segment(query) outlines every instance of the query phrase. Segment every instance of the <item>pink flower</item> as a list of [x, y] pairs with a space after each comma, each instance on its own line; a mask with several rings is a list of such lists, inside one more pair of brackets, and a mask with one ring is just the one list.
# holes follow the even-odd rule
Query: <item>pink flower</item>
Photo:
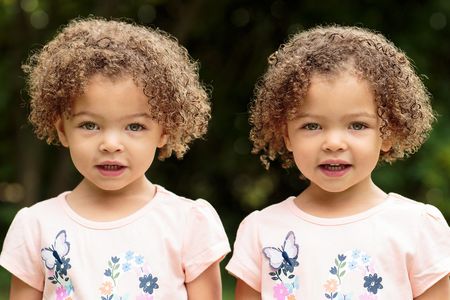
[[377, 300], [377, 296], [373, 294], [367, 293], [360, 295], [359, 300]]
[[286, 296], [290, 295], [288, 289], [283, 285], [285, 284], [279, 283], [273, 287], [274, 293], [274, 297], [278, 300], [284, 300]]
[[61, 286], [56, 289], [56, 300], [64, 300], [68, 295], [66, 290], [65, 287]]
[[328, 279], [324, 285], [325, 290], [329, 293], [332, 293], [336, 291], [337, 289], [337, 281], [334, 279]]
[[137, 296], [136, 300], [153, 300], [153, 295], [145, 294], [141, 294]]

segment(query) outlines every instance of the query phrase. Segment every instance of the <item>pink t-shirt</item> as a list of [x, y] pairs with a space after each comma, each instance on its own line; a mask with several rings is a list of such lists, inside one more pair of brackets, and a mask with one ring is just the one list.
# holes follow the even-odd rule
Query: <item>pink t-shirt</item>
[[390, 194], [383, 203], [362, 213], [342, 218], [320, 218], [305, 213], [294, 204], [294, 196], [260, 211], [254, 212], [244, 219], [238, 230], [232, 258], [226, 268], [230, 273], [244, 281], [251, 287], [261, 293], [263, 299], [291, 300], [295, 299], [378, 300], [405, 300], [417, 297], [450, 272], [450, 230], [442, 215], [435, 207], [416, 202], [396, 194]]
[[97, 299], [101, 300], [124, 299], [134, 300], [167, 299], [187, 299], [185, 283], [193, 280], [214, 262], [222, 258], [230, 249], [227, 237], [217, 213], [209, 203], [203, 200], [195, 201], [180, 197], [157, 185], [156, 195], [146, 206], [129, 216], [119, 220], [110, 222], [97, 222], [88, 220], [78, 215], [68, 205], [65, 198], [67, 192], [19, 211], [8, 231], [0, 258], [1, 265], [24, 282], [42, 292], [44, 299], [67, 299], [76, 300]]

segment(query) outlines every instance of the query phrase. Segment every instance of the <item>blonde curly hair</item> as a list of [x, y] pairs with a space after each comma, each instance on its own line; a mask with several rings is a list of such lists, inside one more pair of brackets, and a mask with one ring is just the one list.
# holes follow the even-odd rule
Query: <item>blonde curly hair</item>
[[350, 70], [369, 83], [373, 91], [381, 124], [380, 130], [382, 138], [393, 143], [389, 152], [380, 152], [380, 161], [392, 162], [416, 152], [427, 137], [435, 118], [430, 103], [430, 96], [406, 55], [382, 35], [363, 28], [332, 25], [324, 27], [320, 26], [294, 35], [274, 53], [270, 56], [268, 69], [255, 87], [255, 96], [250, 107], [251, 139], [253, 143], [253, 153], [258, 154], [265, 167], [269, 167], [271, 161], [279, 159], [284, 169], [294, 165], [293, 156], [286, 148], [283, 138], [287, 121], [292, 119], [303, 102], [314, 75], [337, 76], [341, 72]]
[[74, 99], [82, 94], [92, 75], [100, 74], [112, 78], [123, 76], [131, 76], [147, 97], [150, 111], [157, 122], [161, 124], [168, 137], [168, 142], [159, 152], [159, 159], [163, 160], [174, 153], [180, 159], [188, 149], [188, 144], [193, 140], [202, 136], [206, 133], [211, 110], [208, 94], [199, 80], [197, 64], [191, 60], [185, 48], [179, 45], [175, 38], [162, 31], [120, 21], [97, 18], [89, 18], [72, 21], [65, 27], [46, 45], [42, 49], [31, 56], [23, 68], [28, 77], [28, 87], [31, 100], [31, 109], [29, 118], [39, 139], [43, 139], [50, 143], [60, 143], [54, 125], [56, 120], [66, 114], [70, 116]]

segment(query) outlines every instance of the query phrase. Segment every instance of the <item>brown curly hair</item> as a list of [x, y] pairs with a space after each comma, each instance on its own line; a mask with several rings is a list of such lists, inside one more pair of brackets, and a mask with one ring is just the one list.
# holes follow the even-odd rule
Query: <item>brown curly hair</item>
[[381, 120], [381, 137], [393, 143], [389, 152], [380, 152], [380, 161], [392, 162], [415, 152], [427, 137], [435, 118], [430, 103], [430, 96], [406, 55], [382, 35], [363, 28], [333, 25], [324, 27], [319, 26], [294, 35], [274, 53], [270, 56], [268, 69], [255, 88], [255, 97], [250, 106], [250, 122], [252, 126], [250, 137], [253, 143], [253, 153], [258, 154], [267, 169], [271, 162], [279, 158], [284, 169], [293, 165], [293, 156], [285, 146], [283, 138], [287, 121], [293, 118], [306, 95], [311, 82], [311, 77], [315, 75], [337, 76], [344, 71], [352, 71], [360, 78], [367, 80], [373, 90], [379, 116]]
[[89, 18], [72, 21], [65, 27], [46, 45], [42, 49], [31, 56], [23, 68], [28, 77], [28, 86], [31, 99], [31, 109], [29, 118], [39, 139], [43, 139], [50, 143], [59, 143], [54, 124], [57, 119], [66, 114], [70, 116], [74, 99], [82, 94], [90, 78], [97, 73], [112, 78], [123, 76], [131, 76], [147, 97], [150, 111], [157, 122], [161, 124], [168, 137], [168, 142], [159, 152], [159, 160], [175, 154], [180, 159], [187, 150], [189, 142], [206, 134], [211, 109], [208, 94], [199, 80], [197, 64], [191, 60], [185, 48], [179, 45], [175, 38], [162, 31], [120, 21], [97, 18]]

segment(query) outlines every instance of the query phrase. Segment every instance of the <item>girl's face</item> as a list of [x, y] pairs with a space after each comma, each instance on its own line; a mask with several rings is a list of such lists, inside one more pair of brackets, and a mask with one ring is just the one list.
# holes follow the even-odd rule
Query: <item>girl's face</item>
[[64, 146], [69, 148], [72, 161], [77, 169], [92, 186], [105, 191], [117, 191], [133, 185], [142, 183], [145, 178], [145, 173], [152, 163], [156, 149], [165, 145], [167, 138], [161, 126], [151, 118], [147, 98], [130, 77], [125, 77], [112, 81], [108, 78], [100, 75], [94, 75], [87, 86], [84, 94], [75, 99], [71, 116], [57, 121], [55, 125], [61, 142]]
[[359, 185], [363, 186], [371, 181], [371, 173], [377, 164], [380, 152], [389, 150], [390, 146], [381, 139], [379, 118], [373, 94], [367, 82], [347, 73], [342, 73], [331, 77], [316, 75], [312, 77], [310, 88], [295, 118], [287, 122], [285, 141], [287, 149], [292, 152], [296, 164], [303, 175], [311, 181], [311, 185], [328, 192], [342, 192]]

